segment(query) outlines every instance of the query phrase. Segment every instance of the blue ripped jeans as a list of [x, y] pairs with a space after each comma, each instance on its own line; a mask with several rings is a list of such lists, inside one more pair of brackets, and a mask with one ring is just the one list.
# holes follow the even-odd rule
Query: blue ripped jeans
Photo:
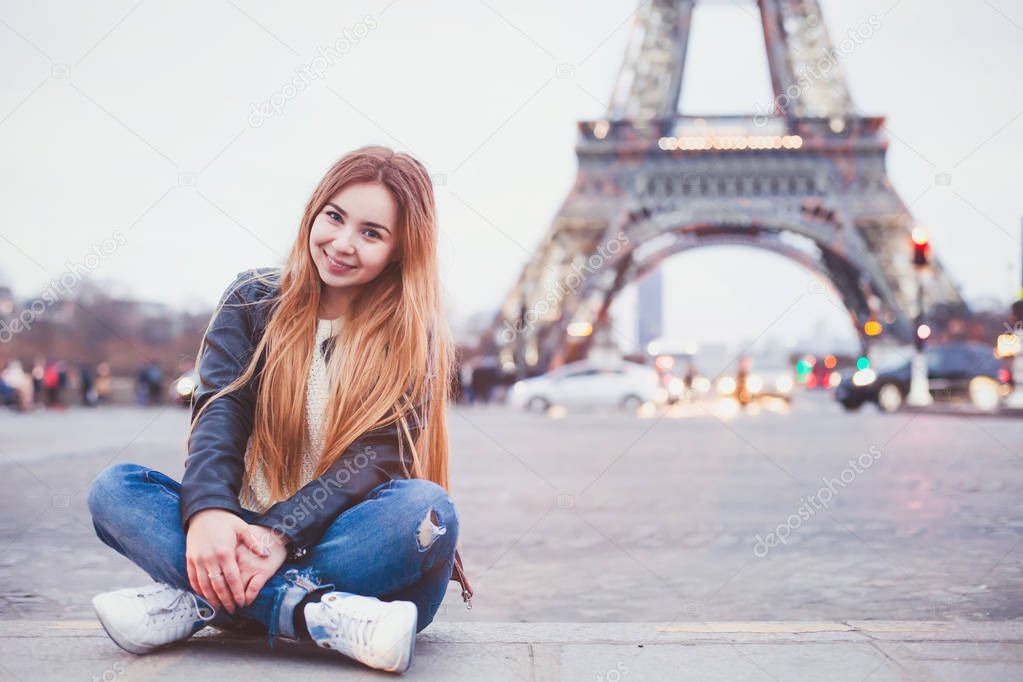
[[[268, 632], [271, 646], [278, 637], [292, 642], [301, 638], [294, 625], [294, 608], [303, 598], [333, 590], [377, 597], [385, 601], [406, 600], [417, 604], [419, 632], [431, 622], [444, 598], [453, 567], [459, 520], [454, 505], [444, 489], [430, 481], [419, 479], [394, 479], [377, 486], [362, 501], [338, 515], [318, 543], [299, 560], [285, 562], [264, 585], [253, 602], [231, 613], [219, 609], [211, 624], [220, 628]], [[180, 484], [168, 475], [141, 465], [124, 463], [107, 467], [93, 481], [87, 497], [97, 537], [147, 572], [154, 579], [191, 592], [185, 561], [186, 536], [180, 518]], [[242, 518], [249, 523], [257, 514], [245, 510]]]

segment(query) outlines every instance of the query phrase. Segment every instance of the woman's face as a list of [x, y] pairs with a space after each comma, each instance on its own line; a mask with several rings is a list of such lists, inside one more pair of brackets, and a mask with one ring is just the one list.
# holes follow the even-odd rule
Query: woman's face
[[398, 260], [397, 239], [397, 204], [388, 190], [379, 182], [349, 184], [331, 198], [314, 220], [310, 235], [310, 252], [323, 284], [337, 293], [346, 293], [375, 279], [390, 261]]

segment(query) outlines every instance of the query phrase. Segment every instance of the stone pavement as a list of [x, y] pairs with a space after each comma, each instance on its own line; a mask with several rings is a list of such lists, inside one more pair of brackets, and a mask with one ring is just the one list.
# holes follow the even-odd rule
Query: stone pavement
[[[1023, 420], [923, 415], [882, 415], [870, 410], [847, 416], [830, 401], [813, 404], [807, 396], [788, 413], [713, 415], [695, 406], [690, 413], [651, 419], [625, 414], [572, 414], [550, 419], [497, 407], [452, 409], [453, 490], [461, 515], [462, 557], [479, 596], [468, 613], [452, 588], [438, 621], [561, 622], [945, 620], [1011, 620], [1023, 617]], [[107, 465], [125, 460], [147, 465], [181, 478], [187, 412], [172, 407], [0, 415], [0, 475], [9, 494], [0, 494], [0, 619], [69, 620], [92, 618], [90, 598], [99, 592], [148, 583], [152, 579], [96, 538], [84, 497], [91, 479]], [[791, 516], [826, 483], [848, 473], [849, 461], [873, 448], [881, 458], [836, 492], [828, 507], [802, 518]], [[763, 554], [756, 538], [791, 530], [786, 542]]]
[[[435, 622], [418, 637], [415, 663], [404, 679], [425, 680], [519, 680], [530, 682], [590, 680], [613, 682], [660, 680], [725, 680], [729, 682], [804, 680], [879, 682], [891, 680], [1005, 681], [1023, 679], [1023, 621], [959, 621], [939, 622], [877, 621], [823, 622], [613, 623], [483, 623]], [[306, 645], [279, 645], [271, 651], [263, 637], [241, 637], [208, 629], [187, 642], [140, 658], [124, 652], [109, 640], [96, 620], [56, 621], [0, 621], [0, 680], [177, 680], [221, 682], [243, 676], [250, 680], [346, 680], [395, 679], [387, 674], [369, 670], [335, 653]]]

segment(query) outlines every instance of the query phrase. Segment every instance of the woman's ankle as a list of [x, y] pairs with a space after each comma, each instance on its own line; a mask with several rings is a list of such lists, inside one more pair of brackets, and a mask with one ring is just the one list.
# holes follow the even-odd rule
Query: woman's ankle
[[293, 620], [295, 632], [298, 638], [312, 640], [312, 638], [307, 629], [305, 615], [305, 606], [310, 603], [318, 602], [323, 595], [329, 592], [333, 588], [324, 588], [307, 594], [296, 606], [293, 612]]
[[293, 619], [296, 636], [301, 639], [312, 639], [307, 630], [304, 611], [305, 605], [310, 602], [309, 597], [307, 597], [298, 604], [294, 611]]

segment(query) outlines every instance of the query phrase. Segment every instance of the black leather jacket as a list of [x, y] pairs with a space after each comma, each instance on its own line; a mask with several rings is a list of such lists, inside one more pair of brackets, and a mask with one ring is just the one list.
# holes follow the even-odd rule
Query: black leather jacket
[[[369, 491], [387, 480], [406, 477], [398, 447], [400, 433], [396, 422], [361, 435], [323, 476], [313, 480], [288, 499], [275, 504], [251, 522], [283, 531], [290, 539], [289, 552], [294, 559], [314, 545], [341, 512], [363, 500]], [[238, 498], [244, 467], [244, 455], [253, 427], [259, 376], [265, 358], [260, 359], [254, 379], [210, 404], [192, 430], [181, 488], [181, 519], [186, 530], [191, 517], [203, 509], [218, 508], [242, 515]], [[205, 347], [198, 365], [199, 382], [192, 399], [192, 416], [218, 391], [242, 374], [267, 326], [281, 268], [262, 268], [239, 273], [221, 298], [222, 306], [206, 332]], [[468, 601], [472, 593], [457, 553], [453, 578], [462, 584], [463, 597]], [[359, 452], [371, 458], [366, 466], [352, 466]], [[405, 466], [411, 469], [408, 443], [404, 443]], [[331, 495], [313, 494], [325, 487]], [[416, 425], [409, 423], [414, 436]], [[260, 274], [265, 281], [252, 278]]]

